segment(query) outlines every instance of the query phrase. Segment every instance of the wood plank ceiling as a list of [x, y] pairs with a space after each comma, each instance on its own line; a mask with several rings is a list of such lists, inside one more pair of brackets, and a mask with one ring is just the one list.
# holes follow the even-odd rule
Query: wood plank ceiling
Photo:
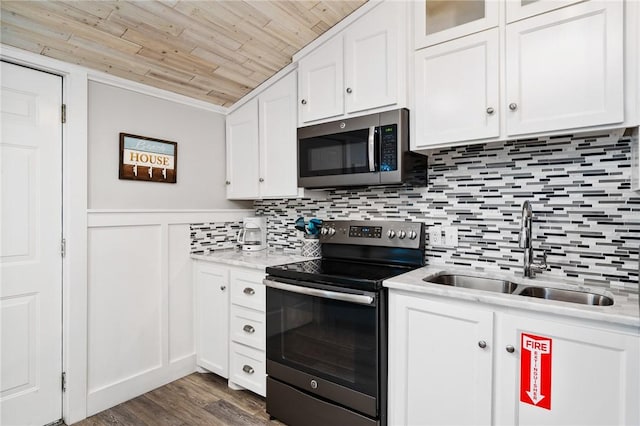
[[363, 4], [367, 0], [277, 1], [254, 0], [208, 1], [177, 0], [157, 1], [45, 1], [1, 0], [1, 42], [5, 44], [138, 82], [223, 106], [229, 106], [291, 62], [291, 56]]

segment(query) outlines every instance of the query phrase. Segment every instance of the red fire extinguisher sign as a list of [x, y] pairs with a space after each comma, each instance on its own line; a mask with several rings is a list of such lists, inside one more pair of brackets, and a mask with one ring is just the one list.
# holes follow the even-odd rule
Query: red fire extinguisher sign
[[551, 338], [522, 333], [521, 336], [521, 363], [520, 386], [520, 401], [532, 405], [550, 410], [551, 409], [552, 351], [552, 340]]

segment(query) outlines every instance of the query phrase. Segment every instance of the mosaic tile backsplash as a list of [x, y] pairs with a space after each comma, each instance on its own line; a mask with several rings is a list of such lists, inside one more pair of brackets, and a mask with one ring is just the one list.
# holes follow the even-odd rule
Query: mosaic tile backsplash
[[[481, 266], [488, 270], [522, 271], [522, 250], [518, 248], [521, 208], [523, 200], [530, 200], [533, 208], [533, 245], [538, 256], [546, 249], [550, 270], [543, 273], [545, 277], [559, 276], [576, 278], [588, 285], [624, 288], [638, 293], [640, 238], [640, 194], [631, 190], [631, 140], [614, 133], [594, 136], [579, 135], [523, 140], [449, 148], [433, 151], [429, 156], [427, 187], [417, 188], [406, 186], [329, 190], [327, 199], [261, 200], [254, 203], [256, 215], [268, 216], [268, 245], [272, 248], [298, 252], [301, 244], [300, 234], [293, 226], [296, 217], [331, 219], [378, 219], [423, 221], [427, 226], [426, 261], [432, 264]], [[459, 232], [459, 244], [457, 248], [433, 247], [428, 240], [428, 230], [431, 225], [456, 226]]]

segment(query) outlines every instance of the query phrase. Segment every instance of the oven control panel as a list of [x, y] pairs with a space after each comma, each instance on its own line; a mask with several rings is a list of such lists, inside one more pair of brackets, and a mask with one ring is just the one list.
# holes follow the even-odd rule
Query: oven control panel
[[391, 221], [362, 221], [335, 220], [331, 221], [323, 221], [320, 236], [320, 242], [324, 243], [339, 244], [366, 245], [391, 247], [412, 248], [418, 249], [424, 247], [425, 233], [425, 225], [421, 222]]

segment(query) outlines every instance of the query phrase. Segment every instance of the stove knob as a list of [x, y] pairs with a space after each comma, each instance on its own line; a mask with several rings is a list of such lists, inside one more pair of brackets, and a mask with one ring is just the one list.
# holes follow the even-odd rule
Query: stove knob
[[406, 232], [404, 230], [400, 230], [398, 233], [398, 238], [400, 239], [404, 239], [406, 235]]
[[336, 232], [334, 228], [329, 228], [328, 231], [329, 236], [333, 236]]
[[396, 235], [395, 231], [391, 230], [390, 229], [387, 233], [388, 238], [393, 239]]
[[409, 230], [409, 239], [413, 240], [414, 239], [417, 237], [417, 233], [415, 231], [411, 230], [410, 232]]
[[321, 228], [321, 235], [327, 235], [328, 233], [328, 228]]

